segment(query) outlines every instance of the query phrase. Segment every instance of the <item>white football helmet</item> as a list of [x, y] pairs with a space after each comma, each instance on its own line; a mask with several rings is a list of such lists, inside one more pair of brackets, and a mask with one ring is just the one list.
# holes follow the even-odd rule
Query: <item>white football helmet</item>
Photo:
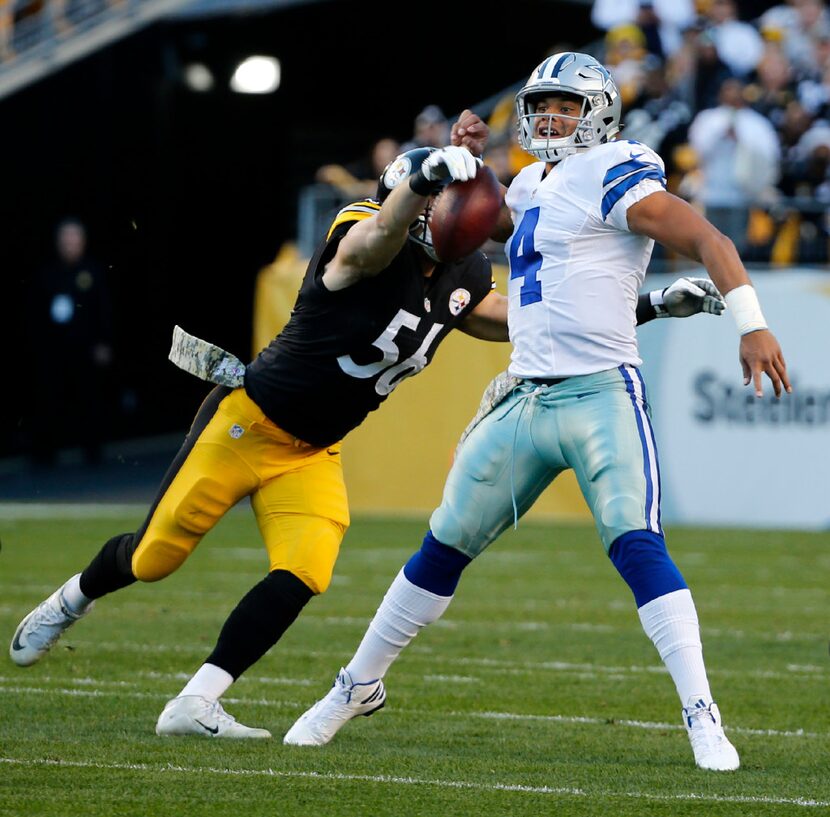
[[[621, 103], [620, 94], [609, 72], [591, 55], [575, 52], [562, 52], [550, 56], [534, 69], [525, 85], [516, 95], [516, 104], [520, 144], [525, 151], [546, 162], [558, 162], [566, 156], [606, 142], [620, 131]], [[573, 95], [583, 99], [580, 117], [559, 117], [577, 119], [577, 126], [571, 135], [559, 138], [536, 137], [536, 120], [542, 117], [550, 119], [554, 114], [535, 114], [536, 102], [539, 98], [561, 93]]]

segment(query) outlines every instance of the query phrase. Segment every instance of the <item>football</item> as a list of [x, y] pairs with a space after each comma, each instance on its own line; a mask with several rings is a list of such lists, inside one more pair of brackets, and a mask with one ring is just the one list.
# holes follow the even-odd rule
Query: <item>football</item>
[[490, 236], [496, 224], [503, 199], [501, 187], [492, 170], [486, 166], [481, 166], [473, 179], [465, 182], [451, 182], [437, 198], [429, 218], [429, 222], [434, 250], [441, 261], [455, 261], [478, 249]]

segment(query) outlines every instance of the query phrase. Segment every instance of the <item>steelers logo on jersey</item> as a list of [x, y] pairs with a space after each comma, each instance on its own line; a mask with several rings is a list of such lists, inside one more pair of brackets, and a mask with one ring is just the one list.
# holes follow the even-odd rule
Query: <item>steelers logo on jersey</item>
[[451, 293], [449, 300], [449, 308], [452, 315], [456, 316], [471, 302], [471, 294], [467, 289], [459, 288]]

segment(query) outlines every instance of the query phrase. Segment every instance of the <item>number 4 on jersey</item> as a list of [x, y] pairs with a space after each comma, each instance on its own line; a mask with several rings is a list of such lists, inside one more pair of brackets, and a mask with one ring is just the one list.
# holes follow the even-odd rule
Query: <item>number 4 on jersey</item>
[[510, 279], [523, 278], [520, 293], [520, 303], [521, 307], [542, 301], [541, 281], [537, 279], [537, 273], [542, 264], [542, 254], [535, 250], [534, 235], [538, 223], [540, 211], [539, 207], [527, 209], [521, 222], [510, 241]]

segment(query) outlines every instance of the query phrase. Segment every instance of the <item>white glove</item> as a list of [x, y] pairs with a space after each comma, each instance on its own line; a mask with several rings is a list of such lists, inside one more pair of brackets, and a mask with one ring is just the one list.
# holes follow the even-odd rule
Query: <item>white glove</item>
[[661, 291], [657, 290], [651, 293], [651, 302], [654, 307], [658, 317], [674, 317], [678, 318], [687, 317], [702, 312], [719, 316], [726, 308], [726, 303], [722, 295], [709, 279], [682, 277]]
[[478, 166], [482, 164], [481, 160], [474, 157], [467, 148], [459, 146], [447, 146], [434, 151], [422, 162], [421, 169], [424, 177], [430, 182], [439, 182], [444, 180], [455, 181], [467, 181], [475, 177]]

